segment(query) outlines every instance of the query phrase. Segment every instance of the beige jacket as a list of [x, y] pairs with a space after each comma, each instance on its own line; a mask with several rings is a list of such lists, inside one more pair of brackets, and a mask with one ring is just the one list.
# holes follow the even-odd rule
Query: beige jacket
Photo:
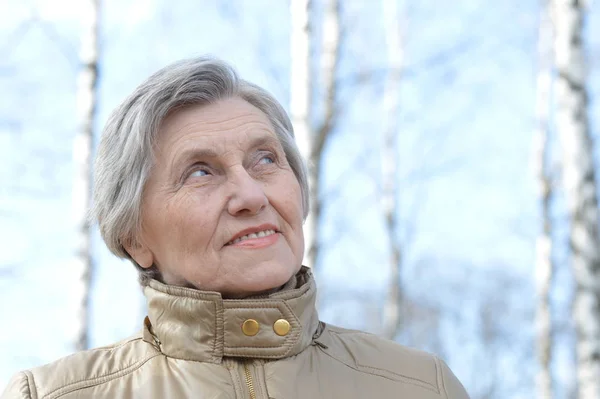
[[29, 398], [34, 399], [117, 398], [286, 398], [337, 398], [468, 399], [468, 394], [444, 362], [431, 355], [404, 347], [370, 334], [342, 329], [319, 322], [315, 308], [316, 286], [309, 270], [304, 267], [287, 288], [262, 298], [236, 300], [222, 299], [221, 294], [165, 285], [154, 281], [145, 289], [149, 311], [142, 334], [113, 345], [78, 353], [41, 367], [19, 373], [10, 382], [1, 399]]

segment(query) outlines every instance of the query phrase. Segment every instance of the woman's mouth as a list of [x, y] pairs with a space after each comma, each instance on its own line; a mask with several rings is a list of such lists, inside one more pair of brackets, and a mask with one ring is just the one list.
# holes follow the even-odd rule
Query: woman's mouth
[[248, 234], [237, 238], [227, 243], [227, 246], [231, 246], [253, 248], [260, 248], [272, 245], [278, 240], [279, 236], [278, 232], [272, 229], [268, 229], [257, 232]]

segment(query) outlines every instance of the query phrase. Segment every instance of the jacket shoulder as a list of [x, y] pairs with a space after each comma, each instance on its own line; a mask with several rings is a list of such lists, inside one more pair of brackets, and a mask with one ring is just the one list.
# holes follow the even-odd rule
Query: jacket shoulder
[[32, 382], [33, 384], [31, 373], [28, 371], [24, 371], [14, 375], [9, 382], [0, 398], [1, 399], [14, 399], [37, 398], [35, 391], [32, 390]]
[[422, 387], [438, 394], [440, 398], [451, 399], [469, 399], [468, 395], [464, 388], [446, 364], [439, 358], [426, 352], [406, 347], [397, 343], [372, 334], [328, 325], [318, 340], [330, 347], [328, 351], [340, 361], [357, 370], [365, 373], [372, 374], [400, 382]]
[[48, 364], [19, 373], [10, 382], [0, 399], [14, 399], [18, 398], [45, 399], [57, 398], [77, 390], [111, 381], [136, 370], [153, 357], [161, 355], [157, 349], [143, 340], [139, 334], [109, 346], [102, 347], [76, 353]]

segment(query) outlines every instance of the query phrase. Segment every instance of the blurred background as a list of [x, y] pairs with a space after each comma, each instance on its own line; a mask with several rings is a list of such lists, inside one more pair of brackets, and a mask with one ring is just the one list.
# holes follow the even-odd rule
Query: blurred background
[[600, 398], [600, 247], [596, 177], [600, 82], [600, 3], [553, 0], [311, 0], [36, 0], [0, 0], [0, 347], [0, 392], [15, 372], [49, 362], [80, 349], [110, 344], [140, 330], [146, 308], [133, 265], [109, 254], [94, 225], [88, 226], [82, 218], [89, 203], [91, 158], [109, 114], [141, 81], [158, 69], [180, 58], [210, 54], [234, 64], [242, 77], [268, 89], [290, 111], [304, 155], [310, 160], [314, 212], [305, 229], [312, 250], [305, 262], [314, 268], [319, 286], [319, 313], [325, 322], [362, 329], [444, 357], [473, 398]]

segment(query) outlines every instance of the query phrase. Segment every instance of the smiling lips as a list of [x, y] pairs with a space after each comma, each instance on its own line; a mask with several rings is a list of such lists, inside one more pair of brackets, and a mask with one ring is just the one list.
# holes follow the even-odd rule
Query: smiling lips
[[233, 239], [226, 245], [229, 246], [244, 248], [263, 248], [271, 245], [278, 241], [279, 235], [278, 231], [273, 226], [267, 225], [269, 226], [260, 226], [242, 231], [235, 236], [237, 237]]

